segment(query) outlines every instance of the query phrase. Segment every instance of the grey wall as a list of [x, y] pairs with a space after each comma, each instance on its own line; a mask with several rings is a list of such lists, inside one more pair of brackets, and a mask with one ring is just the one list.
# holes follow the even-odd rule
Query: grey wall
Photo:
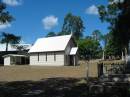
[[65, 50], [65, 65], [73, 65], [71, 64], [70, 63], [70, 54], [69, 56], [70, 52], [70, 51], [72, 47], [76, 47], [76, 44], [74, 44], [74, 40], [71, 38]]

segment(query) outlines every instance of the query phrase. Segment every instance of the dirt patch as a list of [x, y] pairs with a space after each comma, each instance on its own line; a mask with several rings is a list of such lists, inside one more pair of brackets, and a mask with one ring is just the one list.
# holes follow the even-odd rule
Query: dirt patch
[[74, 78], [84, 78], [86, 76], [86, 72], [85, 65], [82, 65], [78, 66], [69, 66], [53, 67], [37, 66], [4, 66], [0, 67], [0, 81], [20, 81], [29, 80], [36, 81], [47, 78], [55, 78], [59, 77]]

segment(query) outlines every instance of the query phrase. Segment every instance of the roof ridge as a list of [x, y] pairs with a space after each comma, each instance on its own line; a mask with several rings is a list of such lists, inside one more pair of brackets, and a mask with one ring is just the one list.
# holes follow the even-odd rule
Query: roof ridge
[[68, 35], [62, 35], [56, 36], [44, 37], [42, 38], [47, 38], [58, 37], [70, 36], [73, 36], [70, 34]]

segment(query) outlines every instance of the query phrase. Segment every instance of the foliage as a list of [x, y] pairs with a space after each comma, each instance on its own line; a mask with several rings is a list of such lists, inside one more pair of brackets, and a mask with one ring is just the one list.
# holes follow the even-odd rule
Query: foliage
[[45, 36], [47, 37], [51, 37], [56, 36], [56, 33], [54, 32], [50, 32]]
[[12, 44], [11, 46], [19, 51], [23, 51], [28, 50], [28, 48], [31, 46], [28, 44]]
[[5, 24], [6, 23], [13, 22], [11, 21], [15, 19], [12, 17], [12, 15], [10, 15], [8, 11], [5, 11], [6, 7], [6, 5], [2, 3], [0, 3], [0, 24]]
[[121, 13], [118, 15], [118, 20], [115, 27], [113, 35], [115, 38], [115, 40], [113, 41], [115, 41], [121, 45], [123, 47], [121, 48], [126, 48], [128, 51], [128, 44], [130, 40], [130, 0], [124, 0], [124, 4], [123, 2], [120, 6]]
[[[12, 14], [11, 16], [9, 12], [4, 9], [6, 9], [6, 5], [5, 4], [0, 2], [0, 25], [5, 24], [11, 22], [13, 22], [11, 21], [15, 19], [12, 17]], [[0, 41], [2, 43], [6, 43], [6, 52], [8, 49], [8, 44], [10, 43], [11, 44], [18, 43], [19, 42], [21, 38], [19, 36], [15, 36], [15, 35], [3, 32], [0, 38], [1, 38]]]
[[72, 33], [73, 33], [75, 39], [77, 40], [81, 37], [82, 37], [83, 34], [81, 33], [83, 32], [85, 27], [84, 28], [83, 22], [81, 18], [81, 17], [73, 15], [70, 13], [69, 13], [65, 16], [64, 21], [62, 29], [62, 32], [64, 32], [68, 34], [69, 32], [69, 34]]
[[[124, 50], [125, 48], [128, 49], [128, 45], [130, 38], [130, 29], [129, 31], [130, 25], [130, 1], [128, 0], [124, 0], [122, 3], [120, 0], [116, 2], [114, 1], [116, 0], [109, 0], [109, 4], [106, 6], [108, 7], [106, 7], [102, 5], [98, 7], [100, 18], [102, 22], [108, 22], [110, 24], [109, 29], [112, 34], [112, 38], [110, 39], [113, 39], [109, 42], [109, 46], [111, 47], [113, 46], [118, 48], [119, 49]], [[114, 52], [116, 52], [117, 49], [116, 48]], [[114, 48], [113, 49], [114, 51]], [[120, 56], [120, 53], [119, 54]]]
[[86, 36], [85, 39], [94, 39], [90, 36]]
[[93, 39], [97, 41], [101, 40], [102, 39], [102, 35], [100, 31], [98, 30], [94, 30], [92, 33]]
[[103, 39], [105, 43], [105, 48], [104, 49], [105, 53], [105, 57], [108, 58], [108, 56], [121, 56], [121, 54], [122, 50], [120, 45], [116, 45], [118, 44], [114, 41], [113, 42], [113, 38], [114, 38], [112, 34], [114, 33], [110, 32], [106, 34], [103, 36]]
[[122, 49], [118, 46], [117, 45], [114, 41], [110, 40], [109, 40], [105, 48], [105, 53], [106, 57], [111, 56], [121, 56], [121, 53]]
[[[111, 29], [115, 28], [115, 24], [118, 19], [117, 16], [118, 16], [120, 12], [118, 7], [118, 3], [114, 3], [114, 0], [108, 0], [109, 3], [106, 7], [103, 5], [98, 6], [99, 17], [103, 23], [104, 21], [108, 22], [110, 25], [109, 29], [110, 28]], [[110, 2], [111, 2], [111, 3], [110, 4]], [[113, 2], [113, 3], [112, 4], [112, 2]]]
[[94, 58], [98, 58], [102, 56], [101, 55], [102, 50], [100, 45], [99, 42], [92, 39], [80, 39], [78, 42], [79, 52], [81, 60], [82, 59]]
[[111, 38], [111, 33], [106, 33], [108, 34], [102, 35], [102, 39], [104, 42], [104, 44], [105, 48]]
[[3, 32], [1, 36], [2, 37], [0, 41], [3, 45], [5, 42], [6, 46], [6, 51], [8, 51], [8, 44], [16, 44], [20, 42], [21, 38], [20, 36], [16, 36], [13, 34]]
[[58, 36], [65, 35], [69, 35], [71, 33], [69, 32], [60, 32], [59, 31]]

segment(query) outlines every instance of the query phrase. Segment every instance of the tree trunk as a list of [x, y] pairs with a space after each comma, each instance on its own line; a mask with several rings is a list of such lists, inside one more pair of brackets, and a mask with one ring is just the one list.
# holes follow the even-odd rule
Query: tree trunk
[[122, 59], [124, 62], [124, 54], [122, 50]]
[[124, 48], [125, 54], [125, 58], [126, 64], [128, 60], [128, 56], [127, 47]]
[[127, 47], [125, 47], [125, 56], [129, 55], [128, 54]]
[[106, 59], [105, 58], [104, 53], [104, 49], [103, 51], [102, 60]]
[[6, 43], [6, 51], [8, 51], [8, 43]]

